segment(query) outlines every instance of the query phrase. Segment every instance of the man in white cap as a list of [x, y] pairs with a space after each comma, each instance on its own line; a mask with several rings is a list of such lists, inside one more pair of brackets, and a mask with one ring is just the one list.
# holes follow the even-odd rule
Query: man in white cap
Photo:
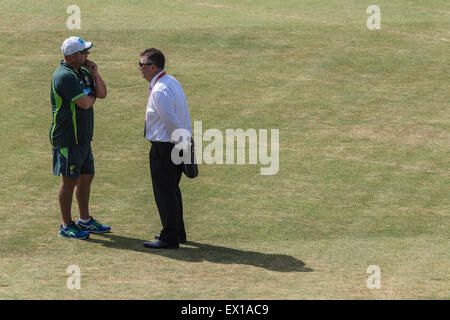
[[[87, 239], [90, 233], [100, 233], [109, 232], [111, 228], [101, 224], [92, 217], [89, 212], [90, 187], [94, 176], [94, 160], [91, 147], [94, 127], [94, 113], [93, 106], [97, 98], [105, 98], [107, 94], [107, 88], [98, 71], [97, 65], [92, 61], [88, 60], [89, 49], [93, 46], [93, 42], [86, 42], [78, 37], [70, 37], [64, 41], [62, 47], [63, 59], [53, 75], [51, 87], [52, 122], [49, 134], [53, 155], [53, 174], [58, 176], [62, 173], [62, 179], [58, 192], [58, 197], [62, 219], [62, 223], [58, 234], [63, 237], [81, 239]], [[74, 190], [78, 202], [80, 218], [77, 223], [72, 222], [71, 209]]]

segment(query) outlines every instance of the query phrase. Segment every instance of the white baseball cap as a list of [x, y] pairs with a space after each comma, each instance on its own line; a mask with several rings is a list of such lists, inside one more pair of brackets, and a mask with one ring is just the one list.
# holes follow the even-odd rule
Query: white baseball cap
[[85, 49], [89, 49], [93, 46], [93, 42], [86, 42], [82, 39], [79, 37], [68, 37], [63, 43], [62, 48], [62, 52], [64, 56], [67, 56], [82, 50]]

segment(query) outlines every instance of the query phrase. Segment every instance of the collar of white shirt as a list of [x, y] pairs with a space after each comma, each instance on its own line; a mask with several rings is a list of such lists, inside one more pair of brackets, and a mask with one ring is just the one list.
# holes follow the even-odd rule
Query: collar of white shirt
[[150, 86], [153, 90], [156, 80], [158, 77], [159, 76], [165, 71], [163, 69], [161, 72], [154, 76], [150, 83]]

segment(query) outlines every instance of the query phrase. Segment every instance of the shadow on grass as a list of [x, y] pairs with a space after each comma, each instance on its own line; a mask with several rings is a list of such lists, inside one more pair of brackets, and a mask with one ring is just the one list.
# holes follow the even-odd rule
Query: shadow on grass
[[116, 249], [129, 250], [162, 256], [173, 259], [190, 262], [198, 262], [207, 261], [220, 264], [238, 264], [249, 265], [274, 271], [283, 272], [310, 272], [314, 270], [306, 267], [305, 263], [288, 255], [278, 254], [267, 254], [258, 252], [241, 250], [218, 246], [189, 241], [185, 244], [180, 245], [180, 248], [175, 250], [171, 249], [149, 249], [144, 247], [143, 244], [146, 240], [132, 238], [116, 235], [112, 233], [107, 233], [91, 237], [87, 241], [101, 244], [106, 247]]

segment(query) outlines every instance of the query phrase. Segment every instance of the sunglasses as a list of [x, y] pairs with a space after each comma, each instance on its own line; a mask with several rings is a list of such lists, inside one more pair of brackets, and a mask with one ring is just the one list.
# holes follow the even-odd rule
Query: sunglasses
[[155, 64], [153, 62], [145, 63], [139, 62], [139, 66], [142, 67], [145, 65], [150, 65]]
[[83, 49], [83, 50], [76, 52], [78, 53], [85, 54], [89, 53], [89, 50], [87, 49]]

